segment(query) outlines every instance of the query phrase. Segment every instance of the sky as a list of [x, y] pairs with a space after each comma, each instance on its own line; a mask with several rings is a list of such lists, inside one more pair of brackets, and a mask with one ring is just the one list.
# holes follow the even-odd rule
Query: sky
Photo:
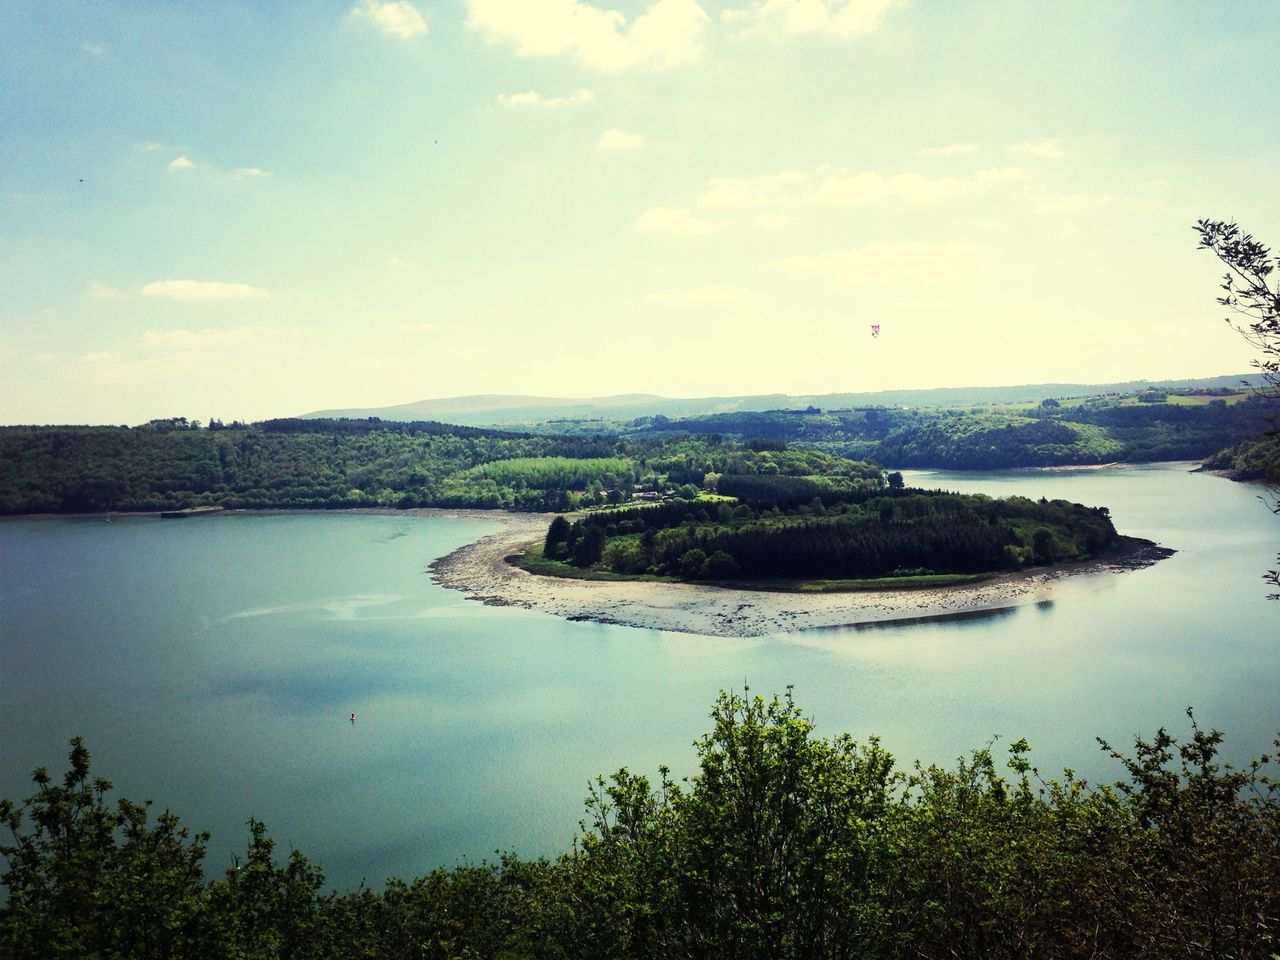
[[633, 392], [679, 397], [1194, 377], [1247, 372], [1253, 356], [1215, 302], [1222, 266], [1195, 243], [1197, 218], [1233, 219], [1264, 241], [1280, 245], [1280, 124], [1275, 123], [1274, 57], [1280, 48], [1280, 4], [1018, 0], [316, 0], [306, 3], [0, 1], [0, 423], [137, 423], [168, 416], [249, 420], [486, 392], [579, 398]]

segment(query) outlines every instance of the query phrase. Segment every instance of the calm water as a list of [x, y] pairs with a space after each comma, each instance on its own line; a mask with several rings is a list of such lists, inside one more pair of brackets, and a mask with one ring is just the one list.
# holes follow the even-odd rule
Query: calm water
[[571, 843], [589, 777], [624, 765], [652, 773], [661, 762], [687, 774], [712, 701], [720, 688], [781, 691], [788, 683], [824, 733], [877, 734], [905, 765], [915, 758], [944, 763], [995, 736], [1030, 739], [1042, 770], [1071, 766], [1094, 779], [1119, 775], [1092, 743], [1095, 735], [1121, 742], [1162, 725], [1185, 732], [1184, 707], [1193, 704], [1203, 725], [1228, 731], [1228, 750], [1239, 760], [1265, 750], [1280, 723], [1280, 603], [1268, 602], [1259, 574], [1274, 562], [1280, 525], [1249, 487], [1167, 466], [1042, 474], [910, 474], [917, 485], [1108, 504], [1121, 531], [1156, 540], [1180, 552], [1150, 570], [1077, 582], [1051, 601], [982, 618], [730, 640], [563, 621], [537, 612], [484, 607], [434, 585], [424, 571], [430, 560], [495, 528], [487, 521], [351, 515], [227, 515], [186, 521], [27, 519], [0, 522], [0, 797], [25, 796], [36, 764], [61, 772], [70, 736], [86, 736], [98, 771], [135, 800], [148, 797], [215, 835], [206, 866], [219, 872], [244, 845], [248, 817], [263, 818], [283, 849], [298, 847], [319, 861], [339, 889], [417, 875], [436, 865], [485, 858], [498, 848], [552, 855]]

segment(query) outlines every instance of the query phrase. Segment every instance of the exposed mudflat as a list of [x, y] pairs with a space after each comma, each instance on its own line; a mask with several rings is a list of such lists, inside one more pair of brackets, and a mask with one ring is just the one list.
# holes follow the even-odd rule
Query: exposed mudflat
[[468, 598], [492, 605], [508, 605], [540, 610], [565, 618], [705, 635], [740, 637], [769, 635], [815, 628], [895, 620], [942, 617], [1000, 609], [1048, 600], [1068, 586], [1085, 586], [1094, 578], [1112, 576], [1150, 566], [1175, 552], [1145, 540], [1125, 537], [1106, 558], [1016, 573], [1001, 574], [981, 583], [938, 588], [812, 593], [747, 590], [696, 584], [678, 583], [580, 580], [532, 574], [506, 561], [543, 538], [552, 514], [487, 514], [503, 523], [503, 529], [434, 561], [429, 569], [436, 582], [468, 594]]

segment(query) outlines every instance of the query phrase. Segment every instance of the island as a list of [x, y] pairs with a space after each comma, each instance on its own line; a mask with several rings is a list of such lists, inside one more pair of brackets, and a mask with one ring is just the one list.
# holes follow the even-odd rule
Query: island
[[1004, 499], [904, 488], [899, 479], [880, 485], [869, 477], [797, 502], [795, 497], [811, 492], [789, 478], [751, 478], [750, 483], [720, 485], [745, 494], [589, 512], [580, 516], [504, 515], [504, 529], [435, 561], [429, 568], [437, 581], [484, 603], [538, 609], [567, 618], [716, 636], [762, 636], [806, 629], [954, 616], [990, 615], [1098, 582], [1093, 575], [1144, 568], [1174, 552], [1150, 541], [1118, 535], [1105, 507], [1014, 497]]

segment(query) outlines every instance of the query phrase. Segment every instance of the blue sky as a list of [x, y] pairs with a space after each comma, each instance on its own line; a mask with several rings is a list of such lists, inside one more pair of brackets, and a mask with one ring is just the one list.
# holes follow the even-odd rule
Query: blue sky
[[1280, 29], [1277, 3], [958, 2], [914, 0], [592, 0], [454, 0], [450, 2], [178, 3], [0, 2], [0, 358], [0, 422], [141, 422], [157, 415], [257, 419], [325, 407], [372, 406], [477, 392], [586, 396], [639, 391], [681, 396], [1200, 376], [1246, 371], [1252, 356], [1214, 304], [1219, 268], [1189, 229], [1198, 217], [1232, 218], [1263, 239], [1280, 244], [1280, 137], [1271, 90]]

